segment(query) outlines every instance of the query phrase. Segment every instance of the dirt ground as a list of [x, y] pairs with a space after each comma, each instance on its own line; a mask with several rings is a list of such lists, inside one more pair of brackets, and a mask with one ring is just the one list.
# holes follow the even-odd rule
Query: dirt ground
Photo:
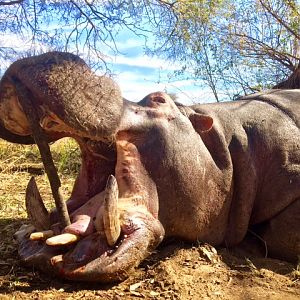
[[[168, 241], [164, 243], [124, 282], [111, 285], [91, 284], [66, 281], [51, 277], [51, 274], [43, 274], [31, 268], [24, 268], [20, 263], [12, 234], [23, 224], [27, 222], [24, 201], [24, 193], [27, 182], [34, 172], [43, 196], [47, 203], [51, 202], [47, 181], [39, 163], [26, 164], [19, 156], [7, 160], [2, 157], [0, 168], [0, 299], [139, 299], [274, 299], [300, 299], [300, 273], [296, 270], [296, 266], [283, 261], [263, 257], [257, 253], [258, 248], [265, 250], [258, 238], [250, 234], [243, 245], [235, 249], [220, 248], [216, 250], [208, 244], [186, 244], [180, 241]], [[66, 195], [70, 192], [74, 177], [61, 174]]]

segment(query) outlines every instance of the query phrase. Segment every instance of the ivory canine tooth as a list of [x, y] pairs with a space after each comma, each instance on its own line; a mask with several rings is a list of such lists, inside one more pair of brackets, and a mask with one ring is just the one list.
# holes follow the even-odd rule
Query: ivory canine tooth
[[26, 190], [26, 194], [25, 199], [26, 209], [28, 216], [31, 221], [31, 222], [37, 231], [43, 231], [49, 229], [50, 225], [50, 219], [49, 214], [46, 208], [45, 207], [34, 178], [32, 176], [28, 183]]
[[48, 231], [34, 232], [30, 235], [30, 240], [45, 240], [53, 236], [54, 236], [54, 232], [51, 230], [46, 230]]
[[51, 237], [46, 240], [46, 244], [50, 246], [57, 246], [68, 245], [74, 243], [79, 240], [79, 236], [78, 236], [74, 234], [68, 233], [65, 233]]
[[41, 156], [45, 171], [49, 180], [50, 185], [52, 193], [61, 223], [65, 227], [71, 224], [70, 219], [65, 201], [63, 200], [62, 195], [60, 190], [61, 184], [57, 171], [53, 161], [50, 149], [44, 130], [41, 128], [40, 123], [39, 115], [35, 108], [36, 107], [32, 101], [32, 96], [28, 88], [26, 88], [19, 80], [15, 80], [15, 85], [18, 95], [18, 100], [19, 100], [23, 110], [24, 111], [29, 122], [30, 127], [32, 131], [32, 135], [38, 147]]
[[104, 208], [103, 213], [103, 217], [104, 231], [109, 245], [112, 246], [116, 243], [120, 235], [120, 225], [118, 209], [118, 193], [119, 195], [118, 187], [116, 179], [112, 174], [108, 179], [105, 191]]

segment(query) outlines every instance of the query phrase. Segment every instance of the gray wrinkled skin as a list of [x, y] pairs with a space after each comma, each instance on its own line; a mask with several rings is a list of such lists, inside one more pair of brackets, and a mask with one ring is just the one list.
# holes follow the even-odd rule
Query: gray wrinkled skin
[[[100, 120], [95, 128], [87, 122], [83, 125], [70, 116], [72, 110], [58, 112], [49, 105], [48, 98], [33, 97], [42, 111], [47, 110], [48, 116], [41, 115], [41, 123], [49, 139], [55, 140], [63, 136], [72, 136], [79, 143], [82, 153], [82, 165], [71, 196], [67, 203], [73, 225], [63, 230], [73, 233], [85, 224], [81, 215], [94, 220], [85, 232], [80, 232], [81, 239], [69, 249], [52, 248], [41, 242], [31, 242], [26, 234], [18, 234], [19, 252], [22, 259], [27, 263], [69, 279], [100, 282], [122, 280], [165, 238], [174, 236], [189, 241], [202, 241], [217, 245], [225, 244], [230, 247], [242, 241], [249, 227], [266, 241], [270, 255], [288, 260], [295, 261], [300, 252], [300, 137], [299, 133], [300, 101], [300, 90], [272, 90], [264, 93], [251, 95], [234, 102], [187, 106], [177, 104], [165, 93], [152, 93], [138, 103], [127, 101], [115, 103], [115, 97], [109, 96], [94, 113], [94, 117]], [[109, 175], [114, 175], [118, 185], [118, 216], [121, 229], [120, 237], [115, 246], [109, 246], [105, 238], [102, 220], [103, 214], [103, 192]], [[13, 134], [14, 142], [23, 143], [24, 136], [30, 138], [30, 131], [26, 126], [26, 118], [16, 107], [16, 101], [9, 106], [14, 108], [15, 115], [8, 118], [2, 103], [9, 100], [0, 98], [0, 112], [2, 127]], [[114, 125], [111, 133], [106, 124], [106, 117], [109, 110], [109, 121]], [[52, 224], [58, 222], [56, 212], [51, 212], [50, 217]], [[55, 97], [54, 101], [61, 102], [60, 97]], [[92, 87], [87, 94], [93, 96]], [[59, 260], [53, 258], [63, 254]], [[0, 132], [4, 139], [6, 133]], [[42, 89], [47, 90], [47, 84]]]

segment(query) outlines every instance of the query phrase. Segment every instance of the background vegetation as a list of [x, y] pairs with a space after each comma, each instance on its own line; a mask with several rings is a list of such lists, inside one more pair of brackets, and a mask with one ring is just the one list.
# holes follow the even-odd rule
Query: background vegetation
[[[0, 189], [0, 219], [16, 218], [27, 218], [25, 207], [25, 190], [28, 182], [31, 176], [35, 176], [43, 199], [49, 209], [55, 205], [50, 192], [50, 186], [41, 161], [39, 151], [36, 145], [22, 145], [9, 143], [0, 139], [0, 180], [1, 184]], [[72, 191], [74, 182], [79, 170], [81, 162], [80, 151], [75, 141], [69, 138], [65, 138], [51, 145], [51, 152], [62, 183], [62, 187], [64, 194], [66, 200]]]

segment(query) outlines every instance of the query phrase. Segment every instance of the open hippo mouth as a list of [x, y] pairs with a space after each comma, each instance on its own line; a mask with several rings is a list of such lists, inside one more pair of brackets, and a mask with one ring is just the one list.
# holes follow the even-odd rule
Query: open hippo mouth
[[[142, 141], [120, 124], [125, 107], [135, 106], [131, 102], [123, 101], [115, 84], [110, 80], [94, 75], [78, 57], [63, 53], [48, 53], [37, 57], [16, 62], [8, 70], [1, 81], [0, 92], [0, 115], [4, 129], [4, 136], [8, 130], [10, 134], [6, 138], [18, 143], [18, 136], [24, 137], [32, 135], [40, 150], [46, 172], [48, 175], [57, 209], [49, 213], [45, 208], [34, 179], [30, 179], [26, 192], [26, 206], [31, 225], [21, 227], [15, 236], [21, 258], [26, 264], [35, 266], [42, 270], [68, 279], [86, 281], [100, 281], [104, 282], [121, 280], [127, 277], [129, 272], [141, 262], [163, 239], [164, 230], [158, 219], [158, 198], [155, 184], [144, 167], [136, 144]], [[79, 144], [82, 155], [82, 164], [70, 198], [66, 203], [60, 202], [61, 198], [59, 191], [60, 182], [53, 164], [47, 140], [56, 140], [62, 137], [73, 137]], [[28, 81], [28, 75], [35, 80]]]
[[157, 207], [150, 205], [157, 196], [155, 188], [148, 184], [150, 180], [145, 174], [134, 145], [121, 138], [116, 141], [116, 147], [112, 144], [106, 145], [102, 142], [95, 142], [85, 139], [86, 143], [80, 142], [80, 146], [82, 150], [82, 165], [71, 196], [67, 203], [68, 210], [70, 214], [71, 224], [65, 227], [60, 222], [57, 210], [48, 213], [43, 203], [33, 177], [29, 182], [26, 193], [26, 207], [32, 225], [23, 227], [15, 235], [19, 248], [19, 253], [24, 262], [68, 279], [90, 281], [108, 281], [121, 280], [128, 276], [129, 271], [138, 265], [158, 244], [162, 240], [164, 233], [162, 227], [157, 219]]

